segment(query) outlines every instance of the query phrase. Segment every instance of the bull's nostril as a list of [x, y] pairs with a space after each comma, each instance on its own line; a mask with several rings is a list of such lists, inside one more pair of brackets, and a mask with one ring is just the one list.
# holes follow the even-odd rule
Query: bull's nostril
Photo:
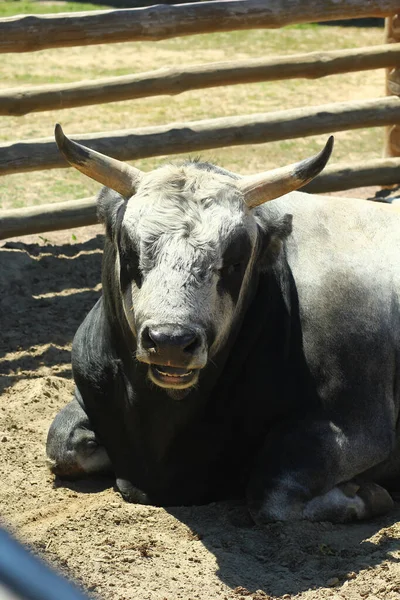
[[195, 334], [194, 339], [191, 340], [188, 345], [183, 347], [184, 351], [191, 354], [194, 354], [199, 347], [200, 345], [200, 340], [198, 336], [196, 335]]
[[145, 327], [142, 333], [142, 344], [145, 349], [155, 349], [159, 351], [177, 350], [188, 354], [192, 354], [200, 347], [200, 339], [198, 335], [195, 331], [171, 325], [158, 326], [153, 328]]
[[148, 327], [145, 327], [142, 332], [141, 339], [142, 344], [143, 348], [147, 350], [156, 348], [157, 346], [157, 341], [152, 338], [151, 331]]

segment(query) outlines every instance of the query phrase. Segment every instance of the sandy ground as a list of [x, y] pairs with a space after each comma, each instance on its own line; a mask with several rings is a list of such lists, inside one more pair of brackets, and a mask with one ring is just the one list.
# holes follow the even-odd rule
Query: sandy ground
[[3, 243], [0, 249], [0, 454], [1, 458], [0, 503], [1, 520], [36, 553], [83, 586], [92, 595], [106, 600], [245, 599], [263, 600], [272, 597], [375, 599], [400, 600], [400, 495], [393, 513], [381, 519], [357, 525], [335, 526], [327, 523], [287, 525], [278, 523], [265, 527], [252, 526], [243, 505], [216, 503], [201, 507], [165, 509], [125, 504], [108, 478], [73, 483], [54, 481], [46, 468], [44, 447], [48, 428], [56, 412], [69, 400], [71, 392], [70, 347], [74, 332], [99, 295], [102, 239], [100, 227], [92, 227], [71, 232], [54, 233]]

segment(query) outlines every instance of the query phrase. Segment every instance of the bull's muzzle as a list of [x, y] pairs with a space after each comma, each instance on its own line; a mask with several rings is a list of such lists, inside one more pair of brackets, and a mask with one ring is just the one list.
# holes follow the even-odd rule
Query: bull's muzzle
[[143, 347], [156, 350], [160, 354], [165, 354], [173, 360], [185, 360], [189, 356], [193, 355], [201, 345], [201, 340], [199, 334], [195, 331], [187, 328], [165, 325], [164, 326], [146, 327], [142, 333], [142, 343]]
[[188, 327], [178, 326], [174, 324], [147, 324], [140, 331], [137, 358], [149, 364], [149, 377], [155, 384], [165, 388], [184, 389], [193, 385], [197, 382], [199, 371], [207, 362], [207, 351], [205, 338], [200, 331]]

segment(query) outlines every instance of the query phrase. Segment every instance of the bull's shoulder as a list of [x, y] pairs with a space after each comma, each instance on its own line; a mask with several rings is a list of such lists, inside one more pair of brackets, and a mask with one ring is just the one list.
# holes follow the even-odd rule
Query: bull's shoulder
[[86, 377], [92, 380], [103, 380], [106, 375], [109, 375], [116, 371], [116, 364], [118, 360], [115, 346], [112, 342], [111, 334], [104, 311], [103, 298], [100, 298], [91, 310], [87, 315], [77, 331], [73, 341], [72, 352], [72, 365], [75, 378], [80, 377]]
[[376, 336], [386, 328], [389, 322], [395, 329], [400, 320], [400, 265], [398, 250], [400, 243], [400, 212], [375, 202], [345, 198], [316, 196], [300, 193], [294, 193], [266, 205], [265, 215], [275, 219], [285, 213], [293, 214], [293, 230], [286, 242], [286, 258], [294, 279], [304, 328], [314, 331], [318, 330], [324, 336], [340, 331], [342, 340], [356, 330]]
[[340, 280], [344, 280], [344, 274], [348, 275], [350, 281], [375, 275], [370, 282], [388, 279], [389, 274], [392, 281], [400, 278], [400, 264], [398, 260], [398, 249], [400, 241], [400, 211], [393, 207], [370, 201], [338, 197], [326, 197], [295, 192], [266, 205], [264, 211], [264, 219], [276, 220], [280, 215], [289, 213], [293, 215], [293, 227], [287, 243], [287, 255], [292, 269], [300, 272], [302, 279], [317, 273], [320, 277], [325, 273], [332, 277], [337, 273]]
[[374, 231], [379, 231], [383, 227], [388, 228], [395, 235], [400, 236], [400, 206], [395, 204], [388, 204], [360, 199], [335, 196], [326, 196], [297, 192], [293, 192], [263, 205], [259, 209], [262, 213], [265, 220], [275, 219], [283, 214], [288, 213], [292, 214], [298, 228], [318, 233], [324, 225], [330, 227], [334, 234], [349, 231], [365, 231], [370, 234]]

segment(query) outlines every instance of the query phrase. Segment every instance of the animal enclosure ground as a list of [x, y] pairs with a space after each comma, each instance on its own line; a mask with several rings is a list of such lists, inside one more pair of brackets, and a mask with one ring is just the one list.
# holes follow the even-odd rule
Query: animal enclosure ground
[[238, 504], [217, 503], [201, 507], [165, 509], [125, 504], [108, 478], [73, 483], [53, 481], [45, 465], [45, 440], [50, 421], [71, 396], [70, 344], [77, 327], [100, 293], [99, 281], [102, 241], [99, 226], [73, 232], [78, 240], [70, 245], [71, 232], [46, 234], [47, 241], [33, 235], [22, 242], [9, 242], [0, 247], [0, 451], [1, 457], [0, 518], [39, 555], [77, 581], [92, 594], [105, 600], [225, 600], [265, 600], [269, 597], [298, 598], [309, 600], [328, 598], [400, 600], [400, 501], [390, 515], [369, 523], [343, 526], [304, 523], [293, 526], [278, 523], [265, 527], [252, 526], [244, 507]]

